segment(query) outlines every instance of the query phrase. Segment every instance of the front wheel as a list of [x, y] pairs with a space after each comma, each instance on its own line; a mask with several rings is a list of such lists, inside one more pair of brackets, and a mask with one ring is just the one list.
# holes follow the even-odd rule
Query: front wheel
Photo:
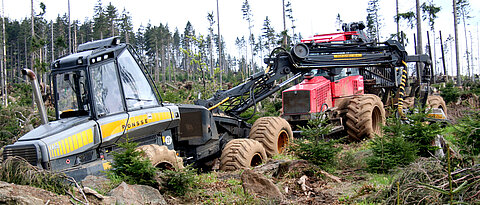
[[291, 128], [289, 124], [285, 119], [278, 117], [263, 117], [258, 119], [257, 119], [253, 125], [249, 135], [249, 138], [260, 142], [264, 147], [268, 157], [271, 157], [277, 154], [283, 153], [293, 137], [293, 133]]
[[254, 140], [250, 139], [234, 139], [227, 143], [222, 152], [220, 159], [221, 164], [220, 169], [224, 171], [232, 171], [234, 170], [248, 168], [256, 166], [260, 164], [268, 158], [263, 147], [260, 143]]
[[378, 96], [369, 94], [364, 94], [366, 95], [356, 96], [350, 99], [347, 106], [348, 111], [346, 115], [346, 128], [350, 141], [360, 141], [366, 138], [372, 138], [376, 135], [381, 135], [382, 131], [382, 127], [385, 123], [385, 110], [383, 104], [381, 100]]
[[165, 169], [176, 170], [183, 169], [184, 167], [182, 158], [177, 156], [176, 152], [173, 150], [169, 150], [166, 146], [162, 146], [155, 144], [151, 144], [147, 145], [144, 145], [137, 148], [137, 150], [140, 150], [144, 151], [144, 157], [150, 160], [153, 166], [158, 168]]

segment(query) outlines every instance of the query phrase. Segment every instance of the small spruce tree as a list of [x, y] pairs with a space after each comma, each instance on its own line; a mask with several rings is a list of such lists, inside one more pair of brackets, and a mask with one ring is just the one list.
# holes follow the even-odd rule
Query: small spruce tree
[[119, 177], [124, 181], [129, 184], [138, 184], [147, 185], [155, 187], [158, 185], [155, 179], [155, 169], [149, 160], [143, 157], [144, 152], [136, 149], [138, 147], [138, 143], [131, 142], [127, 141], [118, 145], [122, 148], [122, 151], [116, 152], [113, 153], [114, 160], [112, 164], [112, 169], [108, 171], [117, 177]]

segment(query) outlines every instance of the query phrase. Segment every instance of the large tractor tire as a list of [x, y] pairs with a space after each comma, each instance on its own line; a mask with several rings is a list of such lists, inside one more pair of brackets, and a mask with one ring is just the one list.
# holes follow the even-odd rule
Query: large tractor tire
[[428, 96], [427, 101], [427, 108], [438, 108], [442, 109], [446, 116], [447, 114], [447, 107], [445, 102], [441, 96], [435, 95], [430, 95], [432, 96]]
[[349, 137], [351, 141], [360, 141], [366, 138], [371, 138], [377, 135], [381, 135], [382, 131], [382, 127], [385, 123], [385, 111], [384, 106], [381, 100], [378, 96], [370, 94], [364, 94], [366, 95], [356, 96], [350, 99], [347, 106], [346, 123], [346, 129]]
[[250, 139], [234, 139], [227, 143], [222, 152], [220, 159], [221, 164], [220, 169], [224, 171], [231, 171], [235, 170], [248, 168], [256, 166], [260, 164], [267, 159], [267, 154], [266, 156], [265, 150], [260, 142]]
[[137, 150], [143, 150], [144, 152], [144, 157], [150, 160], [153, 166], [159, 168], [165, 169], [176, 170], [183, 169], [184, 167], [182, 158], [177, 156], [175, 151], [173, 150], [169, 150], [166, 146], [162, 146], [155, 144], [151, 144], [147, 145], [144, 145], [137, 148]]
[[414, 103], [415, 97], [406, 97], [403, 101], [403, 108], [412, 108], [414, 107]]
[[287, 147], [288, 143], [293, 139], [293, 133], [291, 128], [289, 124], [285, 119], [278, 117], [264, 117], [257, 119], [253, 125], [251, 130], [249, 134], [249, 138], [260, 142], [264, 147], [268, 157], [271, 157], [277, 154], [284, 152]]
[[[447, 107], [445, 102], [441, 96], [435, 95], [430, 95], [432, 96], [428, 96], [426, 104], [427, 108], [439, 108], [443, 110], [446, 115], [447, 115]], [[404, 99], [404, 108], [412, 108], [414, 107], [414, 103], [415, 97], [408, 97]]]

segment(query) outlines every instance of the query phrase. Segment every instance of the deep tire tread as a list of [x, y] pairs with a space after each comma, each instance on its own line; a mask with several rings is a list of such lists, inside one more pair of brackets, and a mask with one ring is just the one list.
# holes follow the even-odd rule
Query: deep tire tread
[[371, 138], [380, 133], [376, 133], [374, 129], [372, 114], [375, 108], [378, 108], [380, 111], [380, 123], [383, 125], [385, 122], [385, 110], [383, 104], [381, 100], [378, 96], [370, 94], [364, 94], [366, 95], [356, 96], [350, 99], [348, 104], [346, 105], [347, 111], [345, 116], [346, 120], [345, 124], [348, 136], [351, 141], [360, 141], [366, 138]]
[[293, 133], [291, 128], [289, 124], [285, 119], [278, 117], [264, 117], [257, 119], [253, 125], [249, 135], [249, 138], [260, 142], [264, 147], [268, 157], [271, 157], [275, 155], [280, 153], [278, 146], [278, 139], [279, 135], [282, 131], [286, 131], [288, 135], [289, 140], [293, 139]]
[[252, 159], [256, 154], [260, 155], [263, 161], [267, 160], [267, 156], [263, 147], [260, 143], [254, 140], [248, 139], [234, 139], [227, 143], [227, 144], [224, 148], [221, 155], [220, 160], [221, 164], [220, 169], [226, 171], [231, 171], [239, 169], [249, 168]]
[[150, 144], [148, 145], [144, 145], [137, 148], [137, 150], [143, 150], [145, 154], [144, 153], [144, 157], [150, 160], [153, 166], [157, 167], [156, 166], [162, 163], [166, 163], [177, 170], [179, 169], [183, 169], [184, 167], [182, 158], [177, 156], [175, 150], [169, 150], [166, 146], [162, 146], [157, 144]]

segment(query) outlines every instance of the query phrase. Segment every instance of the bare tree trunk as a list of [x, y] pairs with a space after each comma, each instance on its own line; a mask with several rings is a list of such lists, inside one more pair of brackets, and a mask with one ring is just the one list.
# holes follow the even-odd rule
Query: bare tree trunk
[[441, 46], [442, 60], [443, 70], [443, 74], [444, 74], [446, 78], [446, 82], [448, 82], [448, 74], [446, 69], [445, 60], [444, 49], [442, 35], [440, 30], [439, 33], [439, 34]]
[[160, 54], [161, 58], [161, 62], [162, 76], [162, 83], [166, 83], [166, 65], [165, 61], [166, 63], [165, 56], [165, 46], [163, 43], [161, 46]]
[[158, 46], [158, 42], [156, 38], [155, 39], [155, 67], [154, 76], [155, 74], [154, 79], [157, 84], [159, 80], [159, 63]]
[[399, 15], [398, 17], [399, 13], [398, 0], [396, 0], [396, 18], [395, 16], [396, 20], [396, 29], [397, 39], [400, 43], [400, 39], [401, 37], [400, 38], [399, 22]]
[[432, 56], [433, 54], [433, 59], [432, 63], [433, 69], [435, 71], [435, 75], [436, 74], [440, 73], [437, 67], [436, 62], [437, 58], [436, 60], [436, 44], [435, 29], [432, 29], [433, 37], [433, 49]]
[[[417, 39], [416, 47], [417, 49], [417, 54], [423, 54], [423, 50], [422, 45], [423, 47], [422, 36], [421, 15], [420, 5], [419, 0], [416, 0], [416, 17]], [[420, 80], [422, 77], [422, 72], [420, 71], [423, 71], [424, 65], [420, 63], [416, 63], [418, 64], [418, 69], [417, 74], [419, 77], [417, 80], [417, 84], [420, 85]]]
[[3, 36], [2, 34], [3, 42], [3, 61], [2, 65], [3, 81], [3, 95], [4, 97], [3, 102], [5, 107], [9, 106], [8, 105], [8, 93], [7, 76], [7, 71], [6, 66], [7, 68], [6, 57], [6, 47], [5, 26], [4, 1], [2, 0], [2, 18], [3, 16], [2, 23], [2, 30]]
[[218, 38], [218, 43], [219, 51], [218, 55], [219, 55], [218, 59], [219, 63], [219, 79], [220, 89], [222, 89], [223, 81], [222, 76], [223, 78], [223, 69], [222, 65], [223, 65], [221, 60], [222, 58], [222, 46], [221, 39], [220, 26], [219, 13], [219, 9], [218, 0], [216, 1], [217, 5], [217, 20]]
[[54, 30], [53, 25], [53, 21], [51, 21], [51, 61], [52, 63], [55, 59], [54, 58], [54, 40], [53, 42], [54, 37], [54, 33], [53, 28]]
[[77, 50], [77, 46], [78, 48], [77, 43], [77, 24], [74, 24], [74, 36], [73, 43], [74, 41], [73, 46], [74, 44], [73, 49], [73, 50], [76, 54]]
[[71, 41], [72, 43], [71, 36], [71, 20], [70, 15], [71, 17], [70, 8], [70, 0], [68, 0], [68, 39], [69, 37], [68, 43], [69, 49], [68, 54], [71, 54], [72, 52], [72, 48]]
[[285, 48], [287, 47], [287, 35], [286, 37], [287, 33], [286, 25], [285, 10], [285, 0], [282, 0], [283, 17], [283, 26], [284, 30], [283, 35], [282, 47]]
[[465, 49], [466, 49], [465, 53], [466, 51], [467, 68], [467, 76], [470, 77], [471, 77], [470, 57], [470, 53], [468, 49], [468, 41], [466, 28], [465, 17], [466, 16], [462, 15], [464, 30], [465, 39], [466, 47]]
[[477, 53], [477, 58], [478, 62], [477, 65], [479, 66], [476, 66], [480, 68], [480, 41], [479, 30], [478, 21], [477, 23], [477, 50], [478, 48]]
[[470, 39], [470, 45], [471, 51], [470, 55], [471, 61], [471, 78], [473, 82], [475, 82], [474, 71], [474, 59], [473, 55], [474, 57], [473, 52], [473, 41], [471, 33], [471, 31], [469, 31]]
[[[33, 36], [35, 36], [34, 29], [34, 13], [33, 4], [33, 0], [31, 0], [31, 35], [32, 41], [35, 37]], [[35, 67], [34, 69], [34, 51], [32, 51], [31, 56], [31, 60], [30, 58], [31, 64], [31, 68], [33, 68], [36, 74], [37, 72]]]
[[457, 11], [456, 0], [453, 0], [453, 5], [454, 23], [454, 33], [455, 49], [456, 61], [457, 79], [457, 86], [460, 87], [462, 86], [461, 73], [460, 63], [459, 54], [458, 35], [458, 26]]

